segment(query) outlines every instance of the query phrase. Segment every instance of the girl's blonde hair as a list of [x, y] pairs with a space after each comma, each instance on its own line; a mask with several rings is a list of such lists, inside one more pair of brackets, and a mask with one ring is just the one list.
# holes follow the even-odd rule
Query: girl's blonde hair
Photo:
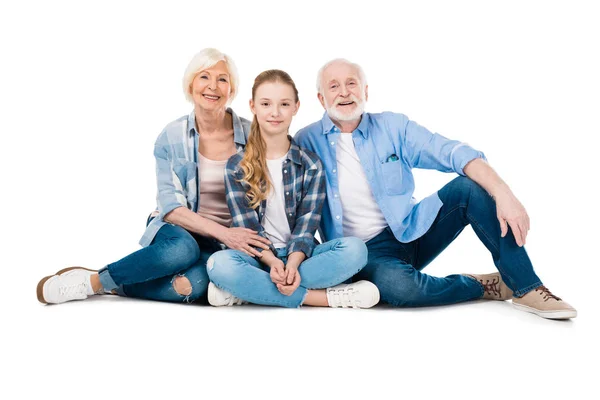
[[[255, 115], [252, 122], [250, 131], [243, 158], [240, 163], [244, 175], [243, 179], [250, 187], [246, 194], [250, 207], [255, 208], [259, 206], [262, 201], [266, 199], [272, 187], [272, 182], [270, 182], [268, 175], [266, 161], [266, 144], [261, 134], [256, 115]], [[281, 70], [273, 69], [262, 72], [255, 79], [252, 89], [252, 98], [254, 101], [258, 87], [264, 83], [271, 82], [280, 82], [291, 86], [294, 92], [295, 98], [295, 103], [299, 102], [298, 92], [294, 82], [288, 74]]]

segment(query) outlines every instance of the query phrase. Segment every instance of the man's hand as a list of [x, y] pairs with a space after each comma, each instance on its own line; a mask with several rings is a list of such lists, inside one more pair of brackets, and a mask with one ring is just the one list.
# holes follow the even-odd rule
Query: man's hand
[[530, 228], [530, 219], [524, 207], [514, 195], [508, 187], [505, 187], [493, 195], [496, 202], [497, 213], [497, 217], [500, 223], [501, 229], [501, 237], [505, 237], [508, 231], [509, 225], [517, 243], [520, 246], [525, 245], [528, 232]]
[[496, 205], [497, 217], [499, 221], [501, 229], [501, 237], [505, 237], [508, 232], [509, 225], [517, 243], [521, 247], [525, 244], [530, 225], [529, 217], [524, 207], [514, 195], [510, 189], [485, 160], [481, 158], [477, 158], [470, 161], [466, 164], [463, 170], [466, 175], [485, 189], [494, 198]]

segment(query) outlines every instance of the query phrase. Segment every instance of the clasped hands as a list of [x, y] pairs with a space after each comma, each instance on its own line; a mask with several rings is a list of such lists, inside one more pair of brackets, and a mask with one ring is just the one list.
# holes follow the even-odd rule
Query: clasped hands
[[292, 260], [288, 259], [287, 264], [284, 264], [282, 260], [278, 258], [269, 251], [263, 251], [261, 261], [270, 267], [270, 277], [272, 281], [276, 286], [279, 292], [287, 296], [292, 295], [299, 286], [301, 281], [297, 263]]

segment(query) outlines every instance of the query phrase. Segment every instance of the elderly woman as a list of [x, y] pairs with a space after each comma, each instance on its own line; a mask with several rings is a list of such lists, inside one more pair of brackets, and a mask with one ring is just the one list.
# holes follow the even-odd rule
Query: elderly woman
[[252, 230], [230, 226], [231, 218], [225, 196], [224, 169], [229, 157], [245, 148], [250, 122], [239, 117], [228, 106], [238, 91], [238, 74], [231, 58], [215, 49], [203, 49], [191, 60], [184, 74], [183, 87], [186, 98], [195, 105], [192, 112], [168, 124], [157, 139], [154, 150], [158, 190], [156, 211], [151, 214], [146, 230], [140, 242], [143, 248], [97, 271], [81, 267], [66, 268], [42, 279], [37, 286], [37, 299], [43, 303], [59, 304], [68, 301], [85, 299], [95, 294], [114, 293], [125, 296], [172, 302], [190, 302], [206, 297], [209, 282], [205, 264], [211, 254], [226, 247], [239, 250], [251, 255], [260, 255], [253, 245], [267, 249], [269, 242]]

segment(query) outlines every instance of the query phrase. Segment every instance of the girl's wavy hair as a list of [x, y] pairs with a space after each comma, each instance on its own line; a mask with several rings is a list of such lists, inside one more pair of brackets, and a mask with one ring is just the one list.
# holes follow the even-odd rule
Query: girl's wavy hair
[[[268, 175], [266, 161], [266, 144], [261, 134], [256, 115], [254, 115], [247, 143], [246, 143], [244, 156], [240, 163], [240, 166], [244, 174], [242, 180], [246, 182], [250, 187], [246, 194], [247, 199], [251, 208], [255, 208], [259, 206], [262, 201], [266, 199], [272, 187], [272, 182], [270, 182]], [[261, 72], [255, 79], [252, 89], [252, 99], [255, 100], [256, 90], [263, 84], [269, 82], [280, 82], [291, 86], [294, 92], [295, 98], [295, 103], [299, 102], [298, 92], [295, 84], [289, 74], [281, 70], [274, 69]]]

